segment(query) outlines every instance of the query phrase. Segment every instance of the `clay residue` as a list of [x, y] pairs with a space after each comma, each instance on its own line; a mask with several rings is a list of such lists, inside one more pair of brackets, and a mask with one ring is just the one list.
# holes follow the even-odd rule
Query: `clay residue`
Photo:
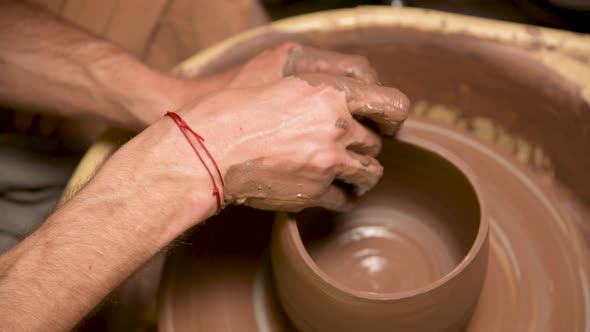
[[378, 78], [376, 72], [365, 57], [345, 54], [332, 51], [319, 49], [307, 46], [296, 46], [290, 49], [286, 63], [283, 70], [284, 76], [288, 76], [300, 73], [310, 73], [319, 72], [337, 75], [343, 75], [351, 77], [367, 83], [378, 83]]
[[373, 122], [381, 133], [387, 135], [393, 135], [399, 128], [408, 115], [410, 107], [410, 102], [408, 97], [398, 89], [374, 84], [367, 84], [355, 79], [344, 77], [332, 76], [321, 74], [304, 74], [298, 76], [314, 86], [325, 84], [345, 93], [348, 106], [350, 111], [355, 117], [367, 119]]
[[469, 131], [480, 140], [496, 145], [503, 150], [512, 155], [521, 163], [530, 167], [547, 183], [553, 182], [555, 170], [550, 158], [544, 150], [542, 146], [530, 142], [518, 135], [512, 133], [499, 123], [489, 118], [478, 116], [471, 118], [465, 116], [466, 112], [462, 111], [455, 107], [429, 102], [425, 100], [420, 100], [413, 106], [412, 115], [417, 118], [427, 119], [430, 121], [455, 128]]
[[[340, 210], [353, 203], [354, 198], [349, 195], [337, 196], [338, 200], [331, 200], [325, 196], [327, 192], [326, 188], [331, 184], [334, 175], [328, 170], [324, 172], [322, 177], [313, 181], [309, 181], [310, 176], [305, 176], [308, 170], [302, 169], [295, 165], [284, 165], [275, 167], [261, 158], [230, 167], [227, 172], [225, 178], [226, 187], [224, 193], [225, 201], [238, 205], [245, 205], [264, 210], [278, 210], [295, 212], [307, 207], [320, 205], [333, 210]], [[300, 184], [294, 183], [292, 179], [299, 177], [303, 180]]]
[[[337, 211], [348, 211], [354, 204], [357, 196], [362, 195], [374, 186], [383, 173], [383, 167], [373, 160], [365, 165], [353, 174], [340, 174], [337, 166], [322, 170], [316, 168], [316, 166], [285, 162], [277, 164], [261, 158], [230, 167], [224, 177], [226, 185], [224, 192], [225, 202], [233, 204], [250, 206], [258, 209], [296, 212], [305, 208], [318, 206]], [[339, 184], [339, 181], [350, 184], [350, 188]], [[293, 179], [302, 179], [297, 184]]]

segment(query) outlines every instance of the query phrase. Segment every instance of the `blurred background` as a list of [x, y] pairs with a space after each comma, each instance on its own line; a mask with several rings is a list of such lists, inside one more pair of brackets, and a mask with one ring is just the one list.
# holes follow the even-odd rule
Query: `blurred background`
[[590, 0], [262, 0], [264, 5], [273, 20], [295, 15], [324, 10], [363, 5], [383, 5], [413, 7], [425, 8], [502, 20], [520, 23], [537, 25], [586, 33], [590, 32]]

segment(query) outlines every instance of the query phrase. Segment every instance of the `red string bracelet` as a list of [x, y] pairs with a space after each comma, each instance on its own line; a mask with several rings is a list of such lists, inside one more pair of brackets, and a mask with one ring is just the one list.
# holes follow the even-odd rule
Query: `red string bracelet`
[[204, 144], [204, 139], [193, 130], [177, 113], [173, 112], [166, 112], [165, 116], [169, 117], [173, 120], [187, 140], [191, 146], [191, 147], [205, 168], [212, 182], [213, 186], [213, 194], [216, 198], [218, 213], [221, 209], [221, 198], [218, 186], [214, 176], [201, 155], [186, 132], [187, 129], [196, 139], [199, 144], [212, 162], [216, 170], [218, 175], [221, 182], [222, 187], [224, 187], [224, 181], [218, 166], [216, 162]]

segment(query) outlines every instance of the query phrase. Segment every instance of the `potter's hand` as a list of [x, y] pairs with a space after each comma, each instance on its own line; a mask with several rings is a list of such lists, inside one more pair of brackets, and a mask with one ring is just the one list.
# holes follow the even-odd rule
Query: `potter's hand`
[[[176, 109], [181, 106], [210, 94], [229, 88], [244, 88], [260, 86], [274, 82], [288, 76], [306, 73], [322, 73], [341, 76], [347, 76], [370, 84], [378, 82], [376, 72], [365, 58], [361, 56], [343, 54], [314, 48], [291, 42], [287, 42], [263, 52], [243, 65], [219, 74], [197, 79], [181, 79], [161, 73], [150, 71], [146, 74], [134, 75], [135, 80], [125, 82], [134, 86], [146, 86], [141, 89], [120, 89], [116, 91], [135, 92], [126, 104], [130, 105], [128, 112], [120, 112], [116, 114], [129, 113], [134, 123], [139, 123], [140, 128], [154, 122], [164, 114], [165, 110]], [[110, 86], [110, 82], [102, 85]], [[103, 107], [108, 110], [113, 107]]]
[[306, 73], [322, 73], [334, 75], [351, 77], [363, 82], [372, 84], [377, 83], [377, 74], [365, 57], [361, 56], [344, 54], [301, 45], [293, 42], [287, 42], [276, 47], [265, 51], [252, 59], [244, 65], [236, 70], [237, 73], [229, 85], [231, 87], [252, 87], [275, 81], [284, 77]]
[[[224, 194], [226, 203], [243, 204], [262, 209], [297, 211], [310, 206], [320, 206], [335, 210], [347, 210], [356, 196], [345, 190], [337, 183], [345, 183], [351, 186], [355, 195], [361, 195], [373, 187], [381, 177], [383, 169], [375, 158], [382, 146], [379, 136], [355, 120], [352, 115], [367, 116], [375, 120], [395, 118], [398, 124], [406, 117], [408, 104], [406, 97], [397, 90], [370, 84], [362, 84], [356, 80], [326, 75], [309, 75], [302, 78], [291, 77], [257, 88], [226, 90], [211, 96], [194, 105], [189, 105], [179, 112], [192, 127], [205, 138], [208, 147], [219, 164], [226, 183]], [[386, 114], [377, 118], [372, 114]]]
[[348, 106], [352, 113], [356, 117], [369, 120], [376, 125], [380, 133], [386, 135], [393, 135], [407, 117], [410, 103], [407, 97], [400, 91], [394, 88], [390, 88], [372, 84], [368, 84], [352, 78], [334, 76], [324, 74], [315, 73], [311, 74], [303, 74], [298, 76], [313, 86], [319, 86], [325, 84], [345, 93]]

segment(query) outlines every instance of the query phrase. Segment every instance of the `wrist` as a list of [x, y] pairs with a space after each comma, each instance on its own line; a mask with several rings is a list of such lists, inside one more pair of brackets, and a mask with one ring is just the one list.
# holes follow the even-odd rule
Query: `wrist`
[[133, 210], [124, 212], [129, 214], [129, 218], [141, 224], [148, 238], [153, 235], [152, 239], [160, 245], [164, 245], [192, 226], [214, 215], [217, 209], [215, 198], [212, 194], [210, 179], [183, 136], [173, 122], [168, 119], [162, 119], [151, 126], [127, 143], [109, 160], [89, 185], [96, 189], [110, 190], [114, 204]]

